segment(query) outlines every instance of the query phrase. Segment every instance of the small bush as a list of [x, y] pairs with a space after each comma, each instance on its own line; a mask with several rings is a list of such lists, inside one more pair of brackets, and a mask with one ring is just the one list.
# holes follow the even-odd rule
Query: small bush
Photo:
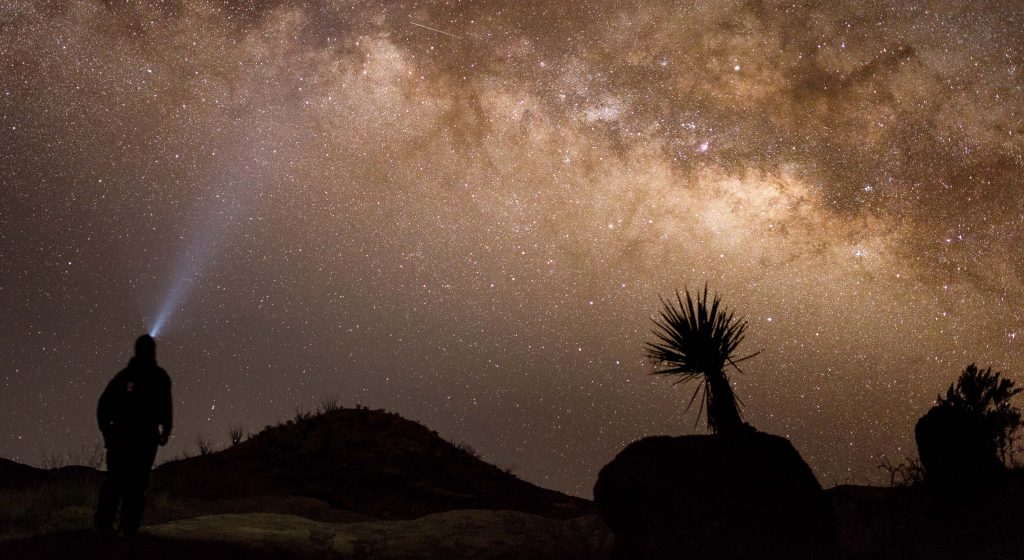
[[318, 414], [324, 414], [336, 411], [340, 409], [339, 399], [335, 395], [330, 395], [323, 398], [317, 408]]
[[1014, 381], [1003, 377], [1001, 372], [992, 372], [992, 368], [980, 369], [973, 363], [966, 367], [955, 383], [948, 388], [946, 394], [937, 396], [936, 406], [956, 409], [977, 418], [987, 432], [988, 444], [1004, 464], [1009, 464], [1015, 433], [1022, 424], [1022, 411], [1011, 403], [1012, 398], [1021, 393], [1024, 389], [1017, 387]]
[[70, 464], [75, 465], [80, 465], [92, 468], [98, 470], [103, 466], [105, 459], [105, 448], [101, 442], [95, 442], [91, 444], [84, 443], [76, 450], [69, 455]]
[[885, 457], [877, 467], [888, 475], [888, 483], [890, 487], [910, 487], [918, 484], [924, 481], [925, 477], [925, 471], [918, 459], [907, 457], [902, 460], [897, 462]]
[[995, 491], [1006, 482], [1006, 465], [1014, 434], [1021, 424], [1021, 411], [1009, 401], [1021, 391], [1012, 380], [1002, 378], [999, 372], [993, 373], [990, 368], [981, 370], [971, 363], [944, 395], [939, 395], [935, 405], [915, 424], [915, 438], [921, 463], [925, 470], [929, 487], [936, 498], [952, 503], [965, 503]]
[[41, 455], [41, 464], [42, 468], [49, 470], [60, 468], [68, 465], [67, 459], [66, 455], [50, 451], [44, 451]]
[[213, 451], [213, 444], [211, 440], [207, 437], [202, 436], [197, 434], [196, 439], [196, 443], [200, 456], [205, 456], [211, 454]]
[[83, 443], [77, 448], [69, 452], [63, 454], [55, 452], [46, 451], [42, 453], [41, 460], [42, 467], [49, 470], [68, 466], [77, 465], [84, 466], [99, 470], [103, 466], [105, 455], [105, 450], [101, 442], [95, 442], [93, 443]]
[[473, 447], [469, 444], [464, 442], [460, 442], [458, 443], [453, 443], [454, 446], [461, 451], [473, 457], [478, 459], [482, 459], [481, 454]]
[[229, 430], [229, 439], [232, 446], [237, 445], [243, 441], [246, 436], [245, 429], [240, 425], [233, 425]]

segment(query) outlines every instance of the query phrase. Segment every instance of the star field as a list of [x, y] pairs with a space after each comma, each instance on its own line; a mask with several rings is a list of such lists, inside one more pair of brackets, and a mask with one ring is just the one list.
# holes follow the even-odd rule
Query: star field
[[1020, 375], [1024, 293], [1024, 80], [1023, 7], [1015, 2], [474, 2], [180, 1], [50, 3], [15, 0], [0, 4], [0, 420], [0, 456], [28, 463], [99, 441], [93, 407], [105, 383], [127, 362], [132, 341], [169, 309], [158, 339], [158, 359], [175, 382], [176, 434], [157, 461], [194, 446], [197, 433], [224, 445], [231, 425], [257, 430], [333, 394], [344, 404], [388, 408], [475, 447], [488, 460], [542, 486], [588, 496], [598, 470], [626, 444], [644, 435], [702, 432], [693, 412], [682, 412], [690, 393], [652, 376], [641, 351], [661, 294], [706, 283], [751, 323], [742, 351], [765, 350], [733, 377], [749, 423], [791, 438], [824, 484], [880, 482], [879, 461], [916, 455], [912, 425], [968, 362]]

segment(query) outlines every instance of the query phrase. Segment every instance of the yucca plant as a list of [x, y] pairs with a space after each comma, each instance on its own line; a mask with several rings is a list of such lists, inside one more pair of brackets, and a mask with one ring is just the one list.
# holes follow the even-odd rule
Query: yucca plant
[[646, 356], [653, 362], [655, 375], [680, 376], [675, 384], [694, 381], [698, 384], [687, 406], [688, 411], [700, 394], [701, 400], [697, 419], [706, 408], [708, 426], [711, 432], [726, 434], [741, 431], [744, 425], [740, 411], [741, 402], [732, 389], [726, 370], [727, 365], [739, 369], [738, 364], [757, 355], [759, 351], [741, 358], [735, 358], [736, 349], [743, 340], [747, 322], [721, 305], [720, 296], [715, 295], [709, 303], [707, 285], [692, 297], [689, 290], [684, 290], [685, 298], [676, 291], [674, 301], [659, 297], [663, 307], [659, 317], [653, 318], [655, 341], [645, 343]]

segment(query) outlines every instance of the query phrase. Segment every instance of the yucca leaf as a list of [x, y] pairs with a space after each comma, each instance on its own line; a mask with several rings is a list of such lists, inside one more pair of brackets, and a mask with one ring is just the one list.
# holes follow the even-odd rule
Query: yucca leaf
[[741, 402], [733, 392], [725, 371], [727, 364], [739, 370], [738, 363], [754, 357], [758, 352], [739, 358], [734, 357], [735, 351], [745, 338], [747, 322], [725, 307], [717, 294], [710, 299], [706, 284], [702, 291], [693, 293], [686, 289], [681, 293], [676, 289], [674, 301], [659, 297], [662, 307], [652, 320], [655, 326], [651, 332], [654, 339], [644, 343], [646, 355], [654, 364], [654, 375], [679, 376], [674, 385], [698, 379], [699, 383], [685, 409], [689, 410], [700, 393], [701, 397], [698, 421], [706, 406], [708, 425], [713, 432], [736, 429], [743, 424], [740, 410]]

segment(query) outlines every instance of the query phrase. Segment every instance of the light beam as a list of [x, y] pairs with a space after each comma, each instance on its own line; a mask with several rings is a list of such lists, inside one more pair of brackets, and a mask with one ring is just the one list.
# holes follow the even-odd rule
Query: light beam
[[[181, 311], [198, 284], [202, 275], [224, 246], [233, 231], [231, 225], [239, 215], [246, 211], [256, 189], [253, 170], [248, 164], [242, 166], [242, 177], [226, 182], [224, 189], [215, 193], [202, 205], [201, 218], [197, 221], [185, 250], [174, 269], [174, 273], [165, 290], [148, 331], [155, 338], [161, 335], [177, 312]], [[259, 161], [253, 158], [249, 161]]]

